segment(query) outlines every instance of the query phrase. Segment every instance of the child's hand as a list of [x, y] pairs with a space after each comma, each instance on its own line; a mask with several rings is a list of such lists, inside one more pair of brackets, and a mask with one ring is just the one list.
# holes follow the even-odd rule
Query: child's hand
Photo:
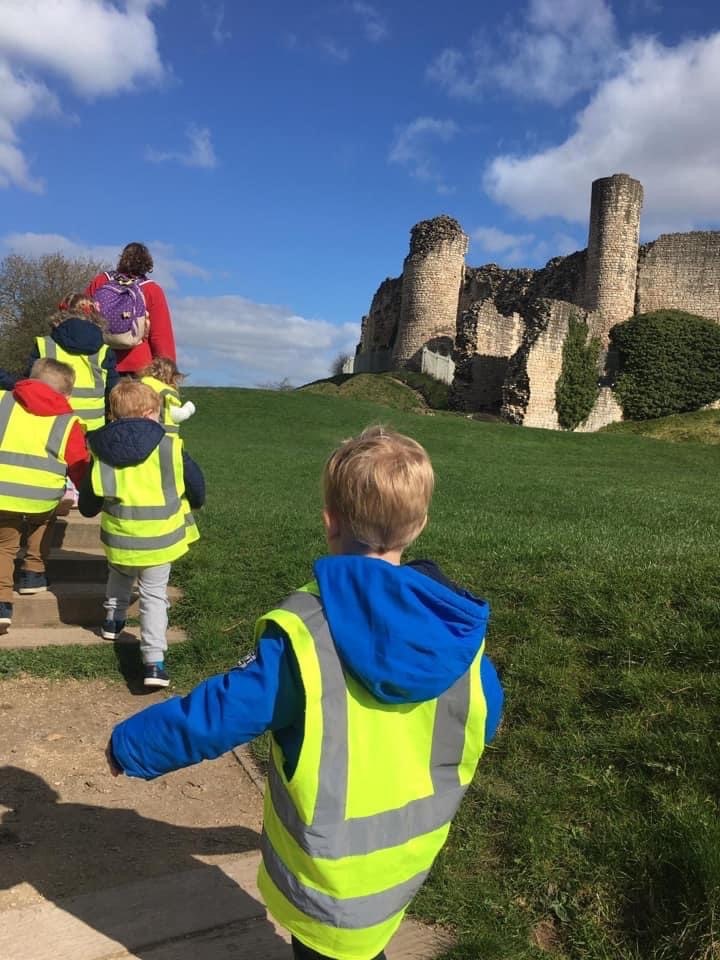
[[111, 742], [108, 742], [105, 752], [105, 756], [107, 761], [110, 773], [113, 777], [117, 777], [123, 773], [122, 769], [116, 763], [112, 750]]

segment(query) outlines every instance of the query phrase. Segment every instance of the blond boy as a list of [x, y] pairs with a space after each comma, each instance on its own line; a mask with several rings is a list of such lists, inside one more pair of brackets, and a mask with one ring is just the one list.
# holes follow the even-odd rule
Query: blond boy
[[483, 654], [488, 605], [452, 584], [431, 563], [401, 564], [402, 553], [424, 529], [435, 477], [427, 453], [415, 440], [376, 426], [339, 446], [327, 461], [323, 476], [324, 502], [323, 520], [330, 554], [314, 563], [314, 579], [258, 621], [256, 650], [229, 673], [207, 680], [184, 698], [166, 701], [123, 722], [114, 729], [108, 751], [112, 771], [149, 779], [224, 752], [270, 729], [272, 749], [266, 794], [259, 887], [274, 918], [291, 932], [295, 958], [379, 959], [441, 847], [486, 741], [495, 733], [503, 695], [493, 667]]
[[23, 595], [47, 590], [45, 565], [50, 545], [50, 526], [65, 489], [66, 473], [77, 484], [83, 480], [88, 466], [89, 458], [82, 429], [68, 402], [75, 378], [73, 369], [65, 364], [48, 358], [35, 361], [30, 372], [30, 378], [18, 381], [11, 391], [0, 391], [0, 624], [7, 628], [12, 622], [14, 565], [23, 533], [28, 537], [17, 590]]
[[189, 509], [200, 507], [204, 500], [204, 479], [199, 468], [184, 451], [179, 437], [168, 436], [159, 422], [161, 398], [153, 389], [138, 381], [123, 379], [110, 393], [111, 422], [87, 436], [93, 459], [92, 468], [80, 492], [79, 509], [84, 516], [93, 516], [101, 512], [101, 538], [108, 561], [109, 571], [105, 603], [106, 618], [100, 630], [104, 638], [115, 640], [124, 629], [133, 586], [137, 582], [140, 600], [140, 649], [143, 665], [143, 684], [147, 687], [167, 687], [170, 681], [164, 658], [167, 647], [167, 589], [172, 563], [187, 552], [190, 544], [200, 537]]

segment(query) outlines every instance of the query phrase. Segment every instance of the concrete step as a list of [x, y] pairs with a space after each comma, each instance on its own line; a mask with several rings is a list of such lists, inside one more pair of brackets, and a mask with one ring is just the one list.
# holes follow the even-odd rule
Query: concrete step
[[[94, 546], [76, 550], [59, 547], [51, 548], [46, 565], [47, 574], [51, 582], [99, 582], [105, 580], [107, 573], [107, 564], [103, 548], [99, 546]], [[19, 572], [22, 564], [22, 551], [16, 563], [16, 577]]]
[[[291, 960], [287, 933], [273, 925], [261, 903], [255, 880], [260, 853], [254, 852], [213, 863], [198, 863], [198, 868], [108, 888], [89, 894], [0, 912], [0, 957], [6, 960], [123, 960], [133, 957], [145, 960]], [[430, 960], [439, 956], [451, 944], [447, 933], [408, 921], [404, 924], [386, 951], [390, 960]]]
[[56, 519], [52, 533], [52, 544], [56, 547], [62, 546], [66, 549], [76, 550], [100, 546], [100, 522], [99, 517], [91, 518], [84, 518], [73, 509], [67, 516]]
[[[13, 594], [13, 627], [26, 627], [55, 626], [59, 623], [78, 625], [99, 625], [104, 618], [103, 602], [105, 594], [105, 582], [52, 582], [46, 592], [30, 595]], [[168, 598], [171, 602], [179, 598], [181, 594], [178, 588], [170, 586], [168, 590]], [[138, 605], [136, 599], [128, 610], [128, 618], [138, 617]]]
[[[0, 635], [0, 649], [25, 649], [51, 646], [92, 645], [100, 645], [112, 643], [131, 646], [139, 644], [139, 627], [131, 625], [114, 641], [109, 641], [101, 637], [96, 628], [75, 626], [31, 627], [16, 627], [15, 622], [6, 632]], [[168, 644], [176, 644], [186, 640], [186, 633], [181, 628], [169, 628], [167, 635]]]

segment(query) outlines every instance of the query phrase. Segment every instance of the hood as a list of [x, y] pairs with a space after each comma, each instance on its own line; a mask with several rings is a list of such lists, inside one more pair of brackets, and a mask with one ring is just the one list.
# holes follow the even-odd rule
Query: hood
[[155, 421], [144, 418], [122, 418], [87, 434], [88, 446], [95, 457], [115, 467], [133, 466], [146, 460], [165, 436], [165, 429]]
[[99, 327], [88, 320], [80, 317], [70, 317], [51, 330], [51, 337], [62, 349], [72, 354], [93, 355], [99, 351], [103, 344], [103, 334]]
[[44, 382], [34, 379], [25, 379], [17, 382], [12, 391], [14, 399], [30, 413], [41, 416], [53, 416], [73, 412], [67, 398]]
[[421, 702], [439, 696], [468, 670], [483, 641], [489, 616], [489, 604], [465, 591], [458, 592], [409, 566], [395, 566], [379, 559], [355, 556], [334, 556], [317, 560], [314, 569], [329, 627], [338, 653], [349, 670], [378, 700], [389, 703]]

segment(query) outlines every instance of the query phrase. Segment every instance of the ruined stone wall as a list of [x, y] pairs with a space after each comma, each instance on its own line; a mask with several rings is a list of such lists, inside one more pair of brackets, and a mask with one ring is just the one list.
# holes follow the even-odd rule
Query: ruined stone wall
[[402, 290], [402, 277], [396, 278], [387, 278], [379, 287], [373, 298], [368, 316], [363, 318], [359, 348], [360, 352], [392, 349], [399, 325]]
[[491, 299], [473, 304], [463, 313], [458, 322], [456, 349], [453, 355], [455, 363], [455, 375], [452, 394], [452, 402], [455, 409], [499, 411], [502, 401], [502, 389], [507, 373], [509, 358], [516, 352], [522, 341], [524, 329], [522, 317], [516, 312], [506, 316], [499, 313]]
[[575, 432], [595, 432], [612, 423], [623, 421], [623, 410], [610, 387], [601, 387], [598, 397], [588, 418], [577, 427]]
[[644, 313], [660, 309], [677, 309], [709, 318], [720, 322], [720, 232], [692, 232], [683, 234], [666, 234], [640, 248], [636, 301], [636, 313]]
[[393, 353], [395, 363], [419, 368], [420, 354], [423, 346], [445, 337], [451, 343], [455, 340], [459, 299], [468, 240], [457, 221], [446, 216], [427, 221], [422, 221], [412, 228], [410, 251], [404, 263], [399, 327]]
[[629, 318], [634, 313], [638, 254], [639, 224], [643, 198], [643, 189], [640, 183], [624, 173], [593, 181], [584, 291], [584, 304], [587, 310], [599, 313], [591, 332], [607, 346], [609, 330], [612, 326]]

